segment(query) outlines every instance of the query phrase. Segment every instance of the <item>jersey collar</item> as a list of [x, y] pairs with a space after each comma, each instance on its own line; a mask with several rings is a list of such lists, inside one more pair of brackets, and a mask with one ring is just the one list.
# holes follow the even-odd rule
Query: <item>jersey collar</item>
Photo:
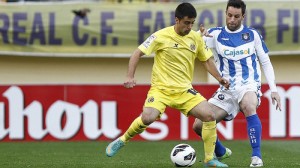
[[244, 29], [244, 25], [242, 24], [240, 28], [238, 30], [232, 31], [227, 28], [227, 26], [225, 26], [225, 30], [229, 33], [236, 33], [240, 32]]

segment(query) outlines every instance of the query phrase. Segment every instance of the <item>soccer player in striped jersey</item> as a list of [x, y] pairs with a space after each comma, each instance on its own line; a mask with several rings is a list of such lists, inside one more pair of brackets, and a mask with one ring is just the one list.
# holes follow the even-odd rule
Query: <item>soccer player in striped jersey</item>
[[129, 61], [128, 70], [124, 85], [127, 88], [133, 88], [136, 84], [134, 77], [135, 71], [140, 58], [145, 55], [150, 55], [155, 52], [152, 72], [151, 87], [146, 98], [142, 114], [135, 119], [124, 134], [109, 144], [106, 149], [107, 156], [112, 157], [131, 139], [138, 134], [142, 133], [146, 128], [163, 114], [167, 106], [177, 109], [187, 116], [191, 115], [203, 121], [203, 127], [202, 134], [204, 145], [204, 167], [229, 167], [226, 165], [214, 158], [214, 153], [216, 138], [216, 122], [214, 113], [204, 97], [192, 87], [192, 82], [194, 70], [194, 65], [195, 59], [199, 59], [210, 74], [216, 78], [224, 87], [228, 88], [228, 80], [221, 77], [214, 63], [211, 51], [205, 45], [201, 36], [197, 32], [192, 30], [193, 25], [197, 14], [195, 8], [189, 3], [182, 3], [175, 9], [175, 25], [165, 28], [154, 33], [134, 51]]
[[[261, 91], [261, 73], [260, 66], [262, 66], [266, 79], [270, 88], [273, 105], [276, 100], [276, 109], [281, 110], [281, 104], [279, 95], [277, 92], [274, 71], [268, 53], [268, 49], [260, 34], [254, 29], [243, 25], [242, 22], [245, 16], [246, 4], [241, 0], [229, 0], [226, 9], [226, 26], [213, 28], [203, 32], [206, 35], [203, 37], [206, 44], [212, 50], [217, 67], [222, 77], [228, 79], [230, 83], [229, 89], [227, 89], [222, 86], [219, 88], [209, 101], [213, 108], [216, 115], [217, 122], [224, 120], [232, 120], [240, 110], [246, 118], [247, 124], [247, 130], [249, 139], [252, 149], [252, 153], [250, 167], [259, 167], [263, 166], [261, 151], [261, 138], [262, 128], [260, 120], [256, 112], [256, 110], [260, 103]], [[227, 158], [231, 155], [230, 149], [224, 147], [217, 138], [215, 153], [219, 160]], [[201, 135], [202, 122], [198, 119], [196, 119], [193, 126], [198, 135]], [[203, 31], [203, 27], [201, 27], [199, 31]]]

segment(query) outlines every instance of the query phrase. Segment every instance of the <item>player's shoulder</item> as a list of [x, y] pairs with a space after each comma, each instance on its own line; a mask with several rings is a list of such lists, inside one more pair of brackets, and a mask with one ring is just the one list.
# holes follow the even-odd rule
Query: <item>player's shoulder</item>
[[244, 29], [247, 29], [251, 31], [258, 31], [253, 27], [245, 26], [244, 24]]
[[244, 30], [245, 29], [253, 33], [254, 36], [261, 36], [261, 35], [259, 31], [256, 31], [258, 30], [252, 27], [244, 26]]
[[223, 30], [225, 30], [224, 27], [214, 27], [210, 28], [207, 30], [209, 34], [221, 32]]
[[199, 36], [200, 38], [200, 31], [191, 30], [189, 34], [190, 35], [198, 37]]
[[202, 40], [201, 35], [199, 31], [191, 30], [188, 35], [185, 36], [194, 39], [192, 40], [201, 41]]
[[154, 31], [154, 34], [161, 35], [168, 34], [172, 31], [173, 27], [171, 26], [167, 27], [166, 27], [156, 31], [155, 33]]
[[162, 39], [166, 38], [166, 35], [167, 37], [170, 31], [170, 27], [166, 27], [164, 28], [163, 28], [152, 33], [148, 38], [149, 39], [151, 39], [157, 41], [157, 42], [162, 40]]

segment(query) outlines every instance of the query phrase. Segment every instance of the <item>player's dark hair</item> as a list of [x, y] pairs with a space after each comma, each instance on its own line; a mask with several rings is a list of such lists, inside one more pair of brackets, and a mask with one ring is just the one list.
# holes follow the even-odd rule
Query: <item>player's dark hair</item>
[[229, 0], [227, 4], [226, 11], [228, 10], [228, 7], [233, 7], [239, 9], [241, 8], [242, 10], [242, 15], [244, 15], [246, 10], [246, 5], [243, 0]]
[[181, 19], [185, 17], [186, 15], [189, 18], [196, 18], [197, 15], [196, 10], [192, 4], [185, 2], [186, 3], [182, 3], [179, 5], [178, 6], [175, 11], [175, 17], [178, 17], [176, 18]]

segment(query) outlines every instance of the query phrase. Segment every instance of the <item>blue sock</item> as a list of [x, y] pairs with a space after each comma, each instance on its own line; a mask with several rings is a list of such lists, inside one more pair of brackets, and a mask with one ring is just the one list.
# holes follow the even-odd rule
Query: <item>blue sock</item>
[[262, 127], [261, 122], [257, 114], [254, 115], [246, 117], [247, 122], [247, 126], [248, 136], [252, 149], [252, 156], [259, 156], [257, 157], [261, 158], [261, 148], [260, 150], [261, 143], [261, 139]]
[[215, 148], [215, 153], [217, 157], [219, 157], [223, 156], [226, 152], [226, 149], [222, 144], [221, 142], [218, 138], [217, 136]]

